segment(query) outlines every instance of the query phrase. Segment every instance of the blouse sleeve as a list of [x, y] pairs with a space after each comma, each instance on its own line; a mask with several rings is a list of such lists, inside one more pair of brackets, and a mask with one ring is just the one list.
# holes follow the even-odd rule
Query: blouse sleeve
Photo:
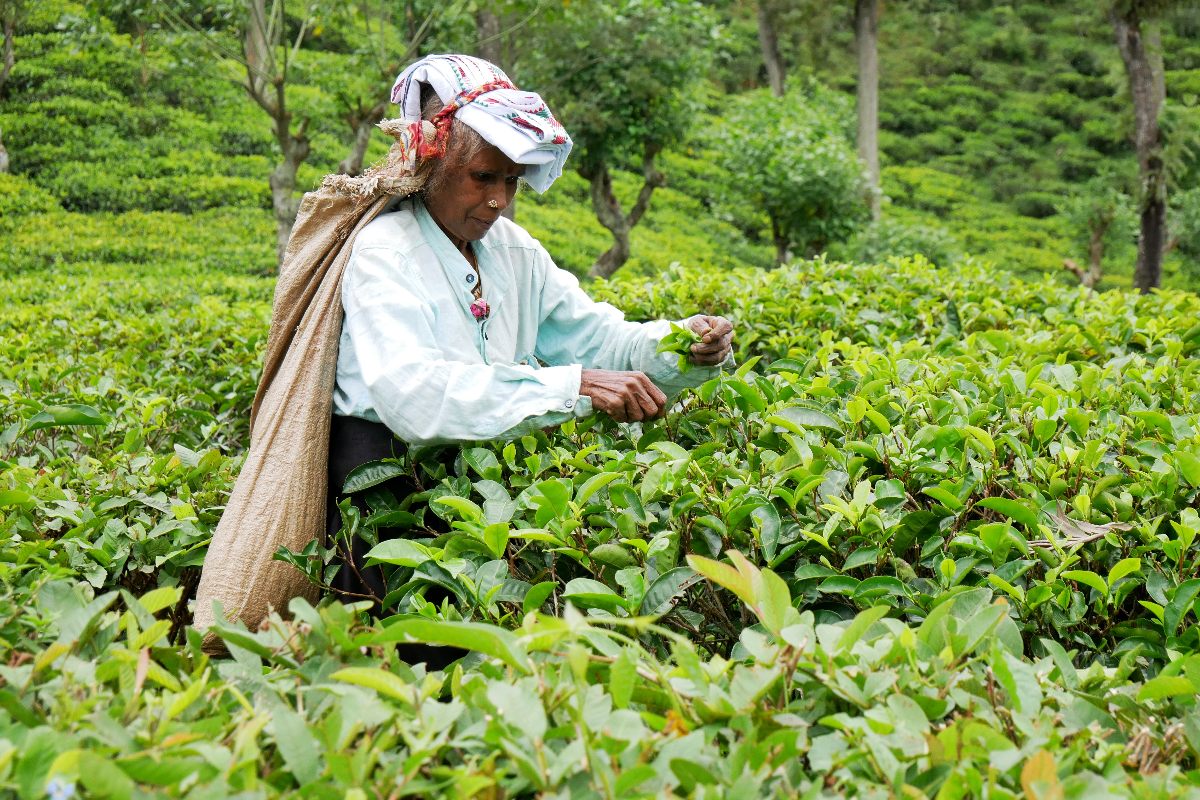
[[405, 441], [414, 445], [510, 438], [540, 426], [555, 425], [591, 412], [590, 399], [579, 397], [581, 367], [576, 363], [541, 369], [523, 365], [490, 365], [453, 360], [439, 349], [433, 308], [423, 298], [404, 255], [388, 248], [367, 248], [356, 252], [343, 282], [344, 332], [354, 347], [361, 376], [378, 419]]
[[[539, 250], [539, 270], [544, 277], [541, 298], [541, 316], [537, 342], [537, 356], [551, 365], [578, 364], [585, 368], [644, 372], [665, 393], [672, 396], [687, 388], [697, 386], [718, 374], [721, 367], [692, 367], [686, 374], [679, 371], [677, 353], [657, 353], [658, 342], [670, 331], [670, 322], [663, 320], [641, 323], [627, 321], [619, 310], [607, 303], [592, 301], [580, 287], [576, 277], [554, 265], [545, 250]], [[683, 325], [687, 320], [678, 320], [677, 324]]]

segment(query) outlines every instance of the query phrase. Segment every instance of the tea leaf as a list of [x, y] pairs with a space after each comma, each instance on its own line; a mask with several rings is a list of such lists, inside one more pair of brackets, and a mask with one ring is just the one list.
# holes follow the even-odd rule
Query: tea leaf
[[381, 484], [389, 480], [406, 475], [406, 471], [401, 464], [393, 460], [380, 460], [366, 463], [352, 470], [347, 476], [342, 489], [343, 494], [352, 494]]
[[988, 497], [979, 501], [978, 505], [998, 512], [1009, 518], [1026, 526], [1029, 531], [1038, 531], [1038, 514], [1022, 502], [998, 497]]
[[53, 427], [82, 426], [102, 426], [108, 423], [107, 417], [94, 407], [81, 404], [51, 405], [44, 407], [30, 418], [26, 427], [27, 433]]

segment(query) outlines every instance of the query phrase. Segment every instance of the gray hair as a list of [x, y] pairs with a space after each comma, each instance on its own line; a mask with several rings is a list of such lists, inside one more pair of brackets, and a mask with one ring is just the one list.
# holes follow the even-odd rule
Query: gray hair
[[[422, 166], [428, 169], [428, 174], [423, 191], [427, 194], [439, 192], [444, 188], [448, 177], [451, 172], [466, 165], [488, 144], [479, 133], [469, 126], [461, 122], [456, 115], [451, 117], [451, 123], [445, 156], [429, 160]], [[429, 84], [421, 83], [422, 120], [431, 120], [446, 105]]]

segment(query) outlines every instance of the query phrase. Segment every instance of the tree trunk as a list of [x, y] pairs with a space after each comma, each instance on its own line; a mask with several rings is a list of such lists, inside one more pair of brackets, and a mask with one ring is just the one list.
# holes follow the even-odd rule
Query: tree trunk
[[857, 109], [858, 113], [858, 153], [868, 169], [869, 183], [867, 199], [873, 220], [880, 217], [880, 174], [878, 144], [878, 70], [877, 36], [878, 0], [856, 0], [856, 40], [858, 55]]
[[1081, 282], [1089, 288], [1094, 288], [1099, 282], [1102, 275], [1104, 250], [1105, 252], [1104, 238], [1115, 217], [1106, 215], [1093, 226], [1090, 232], [1088, 253], [1089, 257], [1089, 268]]
[[263, 0], [255, 0], [249, 6], [250, 18], [247, 23], [243, 44], [247, 74], [247, 88], [253, 99], [269, 113], [275, 115], [268, 87], [275, 76], [274, 48], [279, 42], [268, 40], [268, 34], [271, 27]]
[[7, 151], [2, 142], [2, 131], [0, 131], [0, 174], [7, 174], [10, 170], [10, 161]]
[[299, 167], [308, 156], [310, 146], [303, 130], [305, 126], [303, 123], [297, 136], [289, 136], [287, 144], [284, 149], [284, 158], [271, 173], [269, 181], [272, 191], [273, 206], [277, 227], [277, 265], [281, 264], [299, 208], [299, 199], [295, 197], [296, 178]]
[[[481, 58], [503, 68], [504, 35], [500, 17], [495, 12], [481, 8], [476, 11], [475, 19], [477, 44], [475, 53]], [[502, 212], [502, 216], [514, 221], [518, 197], [514, 195], [513, 199]]]
[[601, 255], [588, 273], [593, 277], [609, 277], [627, 261], [631, 254], [630, 240], [630, 226], [612, 189], [611, 177], [606, 164], [602, 163], [590, 173], [590, 190], [592, 205], [599, 221], [613, 236], [614, 242], [610, 249]]
[[269, 177], [277, 229], [277, 265], [281, 265], [299, 207], [299, 199], [295, 197], [297, 170], [310, 154], [310, 143], [306, 134], [308, 119], [303, 119], [293, 134], [291, 127], [292, 115], [286, 104], [287, 70], [286, 61], [281, 66], [274, 57], [283, 33], [282, 5], [274, 6], [272, 13], [281, 15], [268, 18], [264, 0], [254, 0], [249, 5], [250, 16], [243, 41], [247, 79], [245, 87], [253, 100], [273, 119], [275, 138], [283, 156]]
[[3, 96], [5, 86], [15, 63], [15, 48], [14, 44], [15, 34], [15, 21], [10, 17], [3, 21], [3, 60], [0, 69], [0, 96]]
[[[1166, 201], [1160, 197], [1145, 203], [1141, 211], [1140, 220], [1139, 251], [1134, 274], [1134, 287], [1144, 294], [1160, 286], [1162, 261], [1164, 253], [1166, 221]], [[1161, 164], [1156, 168], [1161, 171]], [[1162, 180], [1161, 175], [1156, 178]]]
[[599, 257], [589, 272], [589, 276], [593, 277], [608, 278], [614, 273], [629, 259], [631, 252], [628, 229], [621, 233], [613, 232], [614, 240], [613, 246]]
[[651, 195], [656, 188], [665, 184], [665, 176], [655, 168], [654, 163], [660, 148], [647, 146], [643, 158], [643, 185], [629, 214], [624, 213], [613, 191], [610, 173], [606, 164], [602, 162], [596, 167], [580, 173], [590, 181], [592, 205], [599, 221], [614, 237], [614, 245], [598, 259], [589, 272], [592, 277], [609, 277], [627, 261], [631, 254], [630, 231], [641, 219], [648, 207]]
[[1134, 143], [1139, 163], [1141, 220], [1137, 259], [1133, 282], [1135, 287], [1145, 294], [1160, 285], [1166, 221], [1166, 183], [1161, 152], [1159, 117], [1165, 96], [1165, 87], [1158, 30], [1141, 17], [1137, 4], [1132, 4], [1123, 12], [1114, 9], [1112, 13], [1116, 42], [1126, 69], [1134, 110]]
[[139, 72], [139, 76], [140, 84], [143, 90], [148, 86], [149, 80], [148, 49], [147, 34], [147, 29], [138, 27], [136, 33], [139, 43], [139, 55], [140, 59]]
[[775, 263], [777, 267], [785, 264], [790, 259], [790, 243], [787, 237], [783, 234], [782, 230], [773, 217], [771, 220], [772, 238], [776, 251], [776, 258]]
[[368, 109], [347, 114], [345, 120], [353, 131], [353, 138], [350, 150], [346, 157], [339, 163], [338, 171], [347, 175], [356, 176], [361, 175], [366, 152], [370, 142], [371, 136], [376, 126], [383, 118], [387, 108], [386, 104], [381, 102]]
[[502, 67], [502, 52], [503, 48], [501, 23], [498, 15], [492, 11], [481, 8], [475, 14], [477, 45], [475, 49], [477, 56], [492, 63]]
[[1067, 258], [1063, 260], [1063, 268], [1073, 274], [1079, 281], [1082, 286], [1093, 290], [1102, 278], [1102, 270], [1095, 265], [1090, 265], [1086, 270], [1082, 267], [1073, 259]]
[[771, 91], [777, 97], [783, 97], [785, 92], [786, 72], [779, 50], [772, 11], [770, 4], [771, 0], [757, 0], [757, 14], [758, 36], [761, 49]]

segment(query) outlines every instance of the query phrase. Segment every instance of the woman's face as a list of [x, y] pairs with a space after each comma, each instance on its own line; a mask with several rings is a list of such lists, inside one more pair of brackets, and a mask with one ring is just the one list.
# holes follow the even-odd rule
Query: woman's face
[[[430, 214], [457, 247], [482, 238], [513, 199], [519, 179], [527, 167], [515, 163], [494, 146], [487, 145], [465, 164], [450, 168], [435, 193], [426, 192], [425, 205]], [[489, 201], [495, 201], [495, 208], [489, 206]]]

